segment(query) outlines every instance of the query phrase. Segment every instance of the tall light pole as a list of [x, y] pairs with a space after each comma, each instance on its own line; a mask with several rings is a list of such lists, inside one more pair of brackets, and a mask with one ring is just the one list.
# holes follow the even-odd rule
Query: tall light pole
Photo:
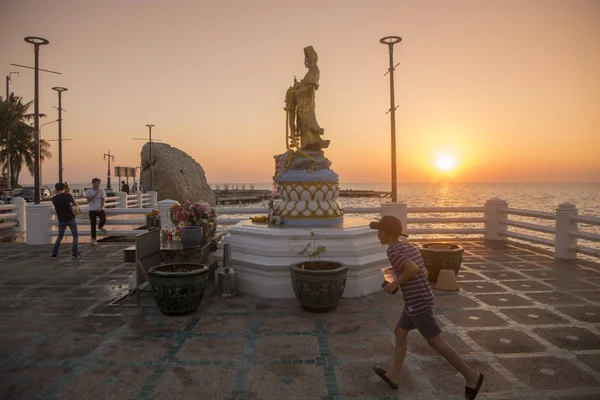
[[40, 198], [40, 153], [39, 130], [39, 50], [40, 46], [49, 44], [49, 41], [43, 38], [37, 37], [29, 36], [24, 38], [25, 41], [34, 45], [34, 51], [35, 61], [34, 66], [35, 72], [34, 77], [34, 119], [35, 123], [34, 128], [34, 187], [35, 187], [34, 200], [35, 204], [39, 204], [41, 199]]
[[[58, 122], [60, 120], [53, 120], [55, 121], [48, 122], [40, 125], [39, 128], [39, 138], [40, 144], [41, 142], [41, 133], [42, 129], [41, 129], [43, 126]], [[40, 186], [41, 184], [42, 186], [42, 169], [41, 156], [40, 156], [39, 175]], [[41, 144], [40, 145], [39, 149], [41, 150]]]
[[58, 153], [59, 151], [58, 160], [58, 181], [63, 184], [63, 179], [62, 156], [62, 98], [62, 92], [69, 89], [62, 87], [52, 87], [53, 90], [57, 91], [58, 95], [58, 123], [59, 121], [58, 130]]
[[[11, 174], [12, 170], [11, 161], [11, 152], [10, 143], [11, 135], [10, 128], [8, 125], [7, 137], [6, 141], [7, 153], [7, 163], [8, 185], [8, 189], [11, 189], [11, 184], [12, 178]], [[5, 99], [8, 111], [12, 112], [10, 105], [11, 105], [10, 95], [9, 91], [9, 87], [11, 80], [11, 74], [15, 74], [19, 75], [19, 72], [10, 72], [6, 77], [6, 99]]]
[[[153, 190], [153, 179], [152, 158], [152, 141], [153, 143], [152, 134], [152, 127], [154, 127], [154, 125], [150, 124], [145, 125], [149, 128], [149, 139], [148, 137], [149, 145], [149, 149], [150, 171], [150, 189], [148, 190]], [[133, 138], [131, 139], [138, 140], [147, 140], [144, 138]], [[154, 141], [160, 142], [161, 140], [154, 139]], [[140, 183], [141, 181], [141, 172], [140, 174]]]
[[396, 143], [395, 120], [395, 110], [396, 112], [394, 89], [394, 70], [397, 65], [394, 65], [393, 60], [393, 48], [394, 44], [401, 42], [402, 38], [398, 36], [388, 36], [380, 39], [380, 43], [388, 45], [389, 53], [389, 67], [388, 72], [390, 75], [390, 108], [388, 111], [391, 116], [391, 145], [392, 183], [391, 202], [397, 202], [397, 179], [396, 156]]
[[114, 155], [111, 155], [110, 150], [109, 150], [107, 155], [105, 152], [104, 156], [104, 160], [108, 160], [107, 179], [107, 184], [106, 188], [107, 190], [111, 190], [111, 177], [110, 166], [111, 160], [114, 161]]

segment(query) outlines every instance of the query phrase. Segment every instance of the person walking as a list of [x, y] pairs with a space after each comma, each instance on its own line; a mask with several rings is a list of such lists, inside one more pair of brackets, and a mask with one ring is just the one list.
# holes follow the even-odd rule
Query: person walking
[[56, 194], [52, 197], [52, 202], [54, 206], [58, 221], [58, 235], [52, 250], [51, 260], [57, 260], [60, 245], [67, 227], [69, 227], [72, 234], [72, 259], [77, 259], [81, 257], [81, 255], [78, 251], [78, 232], [73, 207], [77, 207], [76, 203], [71, 194], [65, 192], [65, 184], [61, 183], [56, 183], [55, 186]]
[[104, 211], [104, 207], [106, 195], [104, 190], [100, 188], [101, 179], [95, 177], [92, 181], [92, 187], [85, 192], [85, 196], [89, 204], [89, 214], [91, 230], [92, 246], [97, 246], [96, 229], [96, 221], [99, 217], [98, 231], [99, 229], [105, 236], [108, 232], [104, 228], [106, 221], [106, 216]]
[[407, 337], [410, 330], [417, 329], [427, 341], [429, 345], [446, 359], [465, 379], [465, 398], [469, 400], [475, 399], [480, 389], [484, 379], [484, 374], [475, 372], [467, 366], [461, 357], [443, 338], [440, 334], [441, 330], [435, 319], [432, 311], [434, 303], [433, 294], [427, 280], [423, 259], [416, 247], [404, 241], [399, 241], [399, 236], [408, 236], [402, 233], [402, 225], [399, 219], [392, 216], [383, 216], [380, 221], [370, 223], [370, 228], [378, 230], [377, 235], [381, 244], [388, 245], [387, 256], [392, 265], [395, 278], [393, 282], [384, 282], [383, 286], [386, 293], [393, 294], [400, 288], [405, 302], [404, 309], [395, 328], [395, 346], [393, 367], [390, 372], [379, 366], [372, 367], [376, 374], [392, 388], [398, 389], [401, 370], [406, 353], [407, 345]]
[[130, 189], [129, 190], [129, 186], [124, 180], [122, 181], [121, 182], [121, 191], [127, 193], [125, 194], [129, 195]]

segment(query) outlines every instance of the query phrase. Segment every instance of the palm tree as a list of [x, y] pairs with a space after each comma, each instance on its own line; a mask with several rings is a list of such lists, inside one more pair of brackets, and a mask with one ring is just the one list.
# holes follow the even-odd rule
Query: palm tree
[[[11, 92], [9, 104], [0, 98], [0, 161], [1, 171], [4, 172], [8, 170], [8, 151], [7, 144], [8, 132], [10, 132], [11, 176], [11, 186], [15, 187], [18, 186], [18, 180], [24, 164], [32, 175], [34, 174], [35, 155], [34, 128], [26, 123], [34, 119], [34, 114], [27, 113], [33, 101], [23, 104], [20, 96], [16, 96]], [[40, 157], [42, 161], [52, 156], [49, 150], [50, 144], [44, 140], [40, 140]], [[39, 117], [46, 117], [43, 113]]]

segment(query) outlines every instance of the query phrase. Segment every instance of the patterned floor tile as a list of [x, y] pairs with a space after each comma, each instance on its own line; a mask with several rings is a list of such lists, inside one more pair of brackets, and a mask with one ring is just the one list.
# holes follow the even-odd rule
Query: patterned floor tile
[[501, 312], [510, 318], [521, 324], [530, 325], [540, 325], [553, 324], [568, 323], [568, 321], [554, 313], [548, 310], [539, 308], [518, 308], [516, 309], [503, 309]]
[[585, 328], [573, 327], [562, 327], [560, 328], [538, 328], [534, 329], [534, 333], [540, 336], [560, 348], [572, 351], [575, 350], [600, 350], [600, 335], [598, 335]]
[[593, 387], [597, 385], [597, 381], [593, 377], [582, 371], [567, 360], [553, 357], [520, 357], [516, 358], [500, 359], [500, 363], [522, 382], [535, 389], [546, 390], [572, 389], [576, 388]]
[[468, 336], [474, 340], [477, 344], [487, 350], [497, 354], [516, 353], [528, 353], [545, 351], [547, 348], [525, 333], [516, 330], [508, 329], [501, 329], [503, 330], [484, 331], [472, 330], [468, 331]]
[[221, 399], [230, 397], [235, 384], [237, 372], [235, 368], [218, 366], [175, 366], [163, 374], [149, 397], [151, 399], [161, 400], [168, 399]]
[[[57, 396], [62, 400], [77, 400], [91, 398], [91, 397], [100, 398], [98, 394], [103, 392], [110, 393], [110, 398], [119, 399], [125, 399], [136, 396], [152, 372], [150, 367], [93, 367], [87, 368], [81, 371], [66, 384], [59, 389]], [[109, 398], [108, 395], [103, 398]]]
[[259, 366], [252, 369], [249, 374], [247, 384], [246, 396], [255, 400], [290, 399], [319, 399], [328, 394], [323, 371], [321, 367], [314, 365], [307, 365], [295, 364], [293, 365], [279, 365]]

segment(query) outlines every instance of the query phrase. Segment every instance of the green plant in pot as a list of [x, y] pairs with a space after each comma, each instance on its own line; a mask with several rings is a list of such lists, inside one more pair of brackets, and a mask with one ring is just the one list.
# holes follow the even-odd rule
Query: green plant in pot
[[309, 261], [302, 261], [289, 266], [290, 270], [293, 290], [297, 299], [305, 310], [313, 312], [323, 312], [332, 310], [336, 308], [343, 294], [346, 283], [348, 268], [343, 263], [334, 261], [325, 261], [321, 260], [321, 256], [326, 250], [326, 246], [317, 246], [315, 233], [311, 232], [312, 241], [306, 244], [303, 250], [297, 253], [301, 256], [305, 255], [309, 257]]

